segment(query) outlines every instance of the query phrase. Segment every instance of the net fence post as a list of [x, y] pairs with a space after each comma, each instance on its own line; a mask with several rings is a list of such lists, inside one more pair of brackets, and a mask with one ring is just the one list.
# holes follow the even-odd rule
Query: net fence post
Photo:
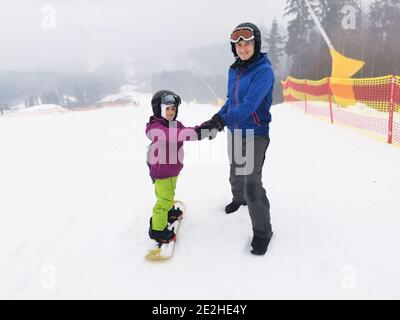
[[333, 118], [332, 101], [332, 94], [330, 82], [330, 77], [328, 77], [328, 92], [329, 100], [330, 116], [331, 124], [333, 124], [334, 123]]
[[390, 99], [389, 114], [388, 133], [388, 139], [387, 143], [392, 144], [393, 138], [393, 124], [394, 104], [394, 90], [396, 78], [394, 75], [392, 75], [391, 80], [391, 86]]
[[304, 80], [304, 96], [305, 102], [304, 106], [305, 110], [305, 114], [307, 114], [307, 90], [306, 92], [307, 86], [307, 80]]

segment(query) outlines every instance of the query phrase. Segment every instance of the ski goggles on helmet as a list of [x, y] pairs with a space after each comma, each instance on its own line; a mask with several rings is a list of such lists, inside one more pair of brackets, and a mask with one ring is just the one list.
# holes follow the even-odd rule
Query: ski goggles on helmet
[[161, 104], [169, 106], [172, 105], [179, 106], [181, 102], [181, 100], [179, 96], [171, 94], [166, 94], [161, 97]]
[[254, 32], [252, 28], [246, 27], [239, 27], [241, 28], [234, 29], [232, 33], [231, 34], [230, 41], [233, 43], [237, 43], [242, 39], [245, 41], [250, 41], [254, 39]]

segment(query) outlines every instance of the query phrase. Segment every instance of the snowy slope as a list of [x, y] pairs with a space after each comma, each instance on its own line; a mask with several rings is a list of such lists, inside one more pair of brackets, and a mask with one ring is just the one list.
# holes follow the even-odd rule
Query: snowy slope
[[[187, 209], [173, 259], [162, 263], [150, 263], [144, 260], [147, 243], [148, 222], [154, 202], [153, 189], [145, 162], [145, 153], [148, 142], [144, 135], [144, 127], [150, 113], [150, 96], [140, 95], [140, 107], [107, 108], [88, 112], [75, 112], [27, 117], [0, 117], [0, 167], [2, 171], [0, 182], [0, 298], [49, 298], [200, 299], [341, 298], [400, 298], [400, 260], [398, 253], [400, 218], [400, 149], [310, 117], [286, 105], [273, 106], [273, 124], [263, 179], [271, 202], [271, 213], [275, 233], [266, 257], [257, 257], [250, 254], [251, 226], [246, 207], [229, 216], [223, 213], [223, 207], [230, 199], [225, 133], [219, 135], [215, 141], [189, 142], [185, 145], [186, 158], [185, 167], [179, 179], [176, 198], [185, 201]], [[213, 106], [183, 104], [179, 117], [185, 125], [196, 125], [212, 116], [218, 110]], [[172, 289], [168, 280], [174, 274], [179, 275]]]

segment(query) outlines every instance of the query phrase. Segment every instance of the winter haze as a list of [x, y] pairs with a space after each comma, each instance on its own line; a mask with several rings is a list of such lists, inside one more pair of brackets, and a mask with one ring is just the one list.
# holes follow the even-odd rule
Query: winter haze
[[118, 63], [135, 60], [153, 60], [155, 68], [165, 69], [175, 68], [180, 59], [188, 50], [218, 43], [228, 42], [229, 33], [234, 26], [243, 21], [250, 21], [269, 26], [273, 18], [282, 19], [285, 1], [281, 0], [276, 2], [259, 0], [248, 2], [235, 0], [227, 1], [213, 1], [209, 0], [197, 1], [169, 0], [170, 1], [153, 0], [148, 1], [126, 0], [107, 1], [103, 0], [50, 0], [12, 1], [6, 0], [1, 2], [0, 19], [0, 35], [3, 40], [0, 70], [47, 71], [90, 71], [104, 63]]

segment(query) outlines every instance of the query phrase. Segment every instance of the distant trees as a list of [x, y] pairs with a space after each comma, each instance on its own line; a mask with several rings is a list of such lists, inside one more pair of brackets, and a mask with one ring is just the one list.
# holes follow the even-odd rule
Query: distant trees
[[8, 105], [6, 104], [0, 104], [0, 114], [3, 115], [4, 114], [4, 110], [7, 110], [8, 109]]
[[281, 59], [284, 55], [284, 45], [285, 43], [284, 38], [279, 32], [278, 23], [276, 19], [274, 18], [272, 22], [271, 28], [269, 32], [264, 36], [263, 37], [263, 41], [265, 42], [268, 53], [269, 58], [274, 68], [277, 68]]
[[[337, 50], [347, 56], [365, 61], [367, 65], [355, 76], [366, 77], [375, 77], [394, 73], [399, 75], [400, 57], [400, 42], [398, 38], [400, 31], [400, 0], [375, 0], [369, 5], [365, 5], [365, 1], [355, 0], [308, 0], [315, 10], [322, 25]], [[331, 67], [331, 60], [328, 48], [311, 18], [305, 4], [305, 0], [287, 0], [287, 5], [285, 9], [285, 16], [290, 18], [287, 25], [288, 37], [285, 47], [285, 51], [291, 62], [290, 74], [298, 78], [319, 79], [330, 75]], [[354, 26], [346, 25], [346, 19], [350, 16], [354, 22]]]
[[[290, 19], [287, 25], [287, 40], [285, 48], [285, 52], [291, 60], [291, 69], [290, 74], [296, 77], [300, 77], [308, 74], [308, 71], [313, 63], [310, 58], [311, 41], [311, 37], [313, 30], [313, 22], [309, 14], [308, 9], [304, 0], [287, 0], [287, 4], [285, 8], [284, 16]], [[315, 1], [309, 1], [314, 5]]]
[[32, 95], [25, 101], [25, 105], [26, 107], [30, 107], [41, 104], [60, 104], [60, 100], [59, 92], [55, 90], [51, 90], [53, 91], [47, 91], [40, 95]]
[[185, 70], [176, 70], [174, 71], [166, 71], [153, 74], [151, 82], [151, 87], [153, 92], [163, 89], [167, 89], [176, 90], [181, 97], [183, 99], [187, 101], [196, 101], [200, 103], [209, 103], [214, 104], [218, 97], [226, 98], [226, 79], [223, 75], [205, 76], [197, 75]]
[[369, 23], [364, 31], [368, 33], [367, 40], [365, 57], [368, 63], [366, 67], [367, 74], [371, 76], [375, 75], [400, 74], [400, 43], [399, 39], [400, 31], [400, 0], [375, 0], [371, 6], [368, 18]]
[[25, 105], [29, 107], [41, 104], [56, 104], [68, 108], [77, 106], [82, 107], [96, 104], [100, 99], [109, 94], [115, 93], [124, 82], [123, 80], [114, 80], [107, 78], [100, 77], [96, 75], [81, 75], [75, 78], [68, 77], [62, 78], [59, 82], [52, 85], [53, 88], [45, 89], [44, 87], [42, 93], [31, 95], [25, 100]]
[[101, 72], [67, 74], [52, 72], [28, 72], [0, 71], [0, 101], [7, 103], [19, 103], [22, 99], [27, 107], [45, 103], [51, 103], [60, 105], [65, 107], [84, 106], [95, 104], [102, 98], [119, 90], [120, 86], [126, 83], [125, 77], [113, 70], [104, 70]]
[[284, 61], [285, 55], [285, 38], [281, 34], [279, 25], [276, 19], [274, 18], [271, 25], [270, 29], [261, 28], [263, 48], [267, 53], [271, 63], [275, 76], [276, 80], [276, 84], [274, 88], [274, 102], [278, 103], [282, 101], [282, 90], [279, 82], [286, 77], [286, 70]]

